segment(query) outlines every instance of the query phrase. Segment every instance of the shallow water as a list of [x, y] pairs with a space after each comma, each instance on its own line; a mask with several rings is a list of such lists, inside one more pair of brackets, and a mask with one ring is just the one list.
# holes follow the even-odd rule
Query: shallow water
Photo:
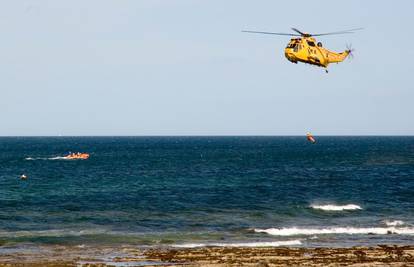
[[[293, 244], [301, 246], [345, 246], [384, 243], [413, 244], [414, 222], [414, 137], [319, 137], [313, 146], [302, 137], [58, 137], [44, 137], [26, 138], [0, 137], [0, 244], [62, 244], [66, 245], [89, 244], [176, 245], [241, 243], [246, 246], [269, 242], [275, 244]], [[87, 160], [64, 160], [59, 158], [68, 152], [89, 152], [92, 156]], [[29, 177], [26, 181], [18, 179], [23, 173]]]

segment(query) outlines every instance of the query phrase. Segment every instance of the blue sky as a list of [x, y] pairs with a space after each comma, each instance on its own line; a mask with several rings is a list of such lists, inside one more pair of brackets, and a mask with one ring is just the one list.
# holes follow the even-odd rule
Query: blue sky
[[[311, 130], [315, 135], [414, 135], [414, 95], [413, 76], [411, 67], [414, 50], [410, 45], [412, 41], [414, 1], [238, 1], [154, 0], [88, 1], [3, 1], [0, 5], [0, 56], [1, 90], [0, 107], [1, 135], [301, 135]], [[355, 49], [355, 59], [331, 66], [329, 75], [319, 68], [302, 64], [292, 64], [284, 58], [283, 50], [289, 37], [241, 33], [241, 30], [288, 32], [292, 26], [307, 32], [327, 32], [359, 27], [366, 28], [358, 33], [319, 38], [327, 48], [341, 52], [350, 42]]]

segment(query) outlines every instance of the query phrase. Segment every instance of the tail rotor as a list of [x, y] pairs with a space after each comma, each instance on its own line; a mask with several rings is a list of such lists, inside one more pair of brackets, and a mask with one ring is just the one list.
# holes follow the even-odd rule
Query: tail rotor
[[354, 54], [352, 53], [356, 50], [352, 48], [352, 44], [347, 44], [346, 47], [346, 52], [348, 52], [348, 55], [350, 59], [353, 59], [354, 58]]

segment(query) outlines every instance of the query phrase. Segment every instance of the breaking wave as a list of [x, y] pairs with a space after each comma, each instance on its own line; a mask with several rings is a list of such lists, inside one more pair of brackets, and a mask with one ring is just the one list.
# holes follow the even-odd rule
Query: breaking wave
[[405, 224], [403, 221], [399, 220], [396, 220], [392, 221], [387, 221], [383, 222], [386, 224], [384, 225], [391, 226], [400, 226]]
[[195, 243], [179, 244], [173, 245], [173, 247], [182, 248], [188, 248], [205, 247], [209, 246], [220, 247], [270, 247], [289, 246], [300, 245], [303, 243], [299, 240], [287, 240], [289, 241], [285, 241], [263, 242], [258, 242], [236, 243]]
[[359, 210], [363, 209], [358, 205], [354, 204], [340, 205], [328, 204], [326, 205], [311, 205], [310, 207], [314, 209], [317, 209], [327, 211], [336, 211], [353, 210]]
[[341, 227], [319, 228], [300, 228], [292, 227], [290, 228], [280, 228], [258, 229], [254, 229], [255, 232], [261, 233], [265, 233], [276, 236], [286, 236], [309, 235], [334, 234], [370, 234], [383, 235], [389, 234], [414, 235], [414, 227], [368, 227], [364, 228], [348, 227]]

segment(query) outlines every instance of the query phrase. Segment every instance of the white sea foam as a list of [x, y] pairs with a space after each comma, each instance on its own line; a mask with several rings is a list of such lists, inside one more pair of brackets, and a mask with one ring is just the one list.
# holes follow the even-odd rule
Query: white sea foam
[[350, 227], [341, 227], [319, 228], [302, 228], [292, 227], [290, 228], [280, 228], [258, 229], [254, 229], [255, 232], [264, 233], [277, 236], [287, 236], [310, 235], [333, 234], [373, 234], [382, 235], [389, 234], [414, 235], [414, 227], [368, 227], [364, 228]]
[[353, 210], [359, 210], [363, 209], [358, 205], [354, 204], [341, 205], [327, 204], [325, 205], [311, 205], [310, 207], [314, 209], [317, 209], [327, 211], [336, 211]]
[[272, 247], [287, 246], [291, 246], [300, 245], [302, 244], [300, 240], [286, 240], [288, 241], [284, 241], [262, 242], [258, 242], [236, 243], [193, 243], [179, 244], [173, 245], [173, 247], [182, 248], [187, 248], [206, 247], [210, 246], [219, 247]]
[[400, 220], [396, 220], [392, 221], [385, 221], [384, 223], [388, 226], [399, 226], [404, 225], [404, 222]]

